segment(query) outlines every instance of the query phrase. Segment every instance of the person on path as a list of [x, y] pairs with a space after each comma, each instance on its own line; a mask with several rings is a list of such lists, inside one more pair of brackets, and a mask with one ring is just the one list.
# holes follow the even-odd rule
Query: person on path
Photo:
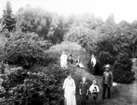
[[67, 67], [67, 60], [68, 58], [64, 50], [62, 54], [60, 57], [60, 66], [64, 69], [68, 68]]
[[106, 89], [108, 93], [107, 96], [109, 98], [111, 98], [111, 89], [113, 82], [113, 74], [110, 70], [110, 66], [108, 63], [105, 67], [105, 72], [103, 73], [103, 77], [102, 84], [103, 90], [102, 99], [105, 99], [106, 91]]
[[70, 73], [64, 81], [63, 85], [64, 93], [65, 101], [65, 105], [76, 105], [76, 99], [75, 94], [76, 88], [74, 79], [70, 76], [72, 75]]
[[73, 64], [74, 61], [71, 53], [68, 58], [68, 62], [69, 64]]
[[96, 84], [96, 80], [93, 80], [93, 84], [90, 86], [89, 90], [91, 94], [92, 98], [92, 105], [97, 105], [97, 100], [98, 96], [99, 88]]
[[79, 91], [81, 98], [81, 105], [86, 105], [87, 104], [88, 90], [89, 90], [88, 83], [86, 81], [86, 77], [82, 77], [82, 81], [80, 83], [79, 87]]
[[68, 62], [68, 68], [70, 68], [73, 72], [74, 70], [74, 62], [72, 54], [70, 54], [67, 60]]
[[79, 55], [78, 58], [76, 61], [76, 66], [79, 68], [83, 68], [84, 70], [84, 66], [81, 60], [80, 59]]
[[95, 68], [97, 61], [94, 55], [95, 54], [92, 54], [91, 59], [91, 67], [92, 65], [91, 69], [93, 69], [91, 71], [94, 76], [95, 74]]

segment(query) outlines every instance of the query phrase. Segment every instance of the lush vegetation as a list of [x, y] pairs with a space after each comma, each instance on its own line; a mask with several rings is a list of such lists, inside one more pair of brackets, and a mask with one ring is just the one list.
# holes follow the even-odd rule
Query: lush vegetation
[[33, 73], [26, 70], [21, 67], [14, 67], [10, 69], [10, 71], [3, 76], [2, 77], [3, 79], [2, 86], [4, 89], [4, 91], [2, 91], [3, 94], [6, 98], [6, 103], [5, 105], [9, 104], [16, 105], [31, 105], [35, 104], [44, 105], [55, 105], [53, 104], [59, 105], [63, 98], [63, 94], [62, 85], [63, 81], [62, 80], [66, 77], [67, 71], [62, 70], [61, 68], [56, 65], [54, 65], [54, 66], [46, 68], [43, 69], [43, 72]]
[[105, 64], [110, 63], [113, 67], [114, 81], [121, 83], [132, 83], [134, 80], [134, 74], [131, 70], [132, 65], [131, 58], [137, 57], [137, 21], [135, 21], [131, 24], [125, 21], [121, 21], [119, 24], [115, 24], [114, 15], [110, 15], [105, 22], [101, 19], [90, 14], [86, 14], [77, 16], [74, 15], [67, 18], [62, 17], [57, 14], [48, 12], [43, 10], [39, 8], [33, 8], [29, 6], [19, 9], [16, 14], [12, 14], [12, 7], [9, 1], [7, 4], [3, 14], [3, 16], [0, 20], [0, 55], [2, 76], [0, 78], [3, 80], [2, 85], [1, 96], [4, 96], [7, 103], [5, 104], [16, 105], [31, 105], [35, 103], [42, 105], [59, 105], [63, 95], [61, 90], [62, 82], [66, 76], [67, 70], [63, 70], [59, 66], [59, 57], [62, 51], [64, 50], [73, 55], [76, 60], [78, 55], [83, 61], [84, 66], [88, 69], [87, 65], [90, 59], [91, 53], [94, 53], [98, 59], [100, 66], [98, 68], [97, 74], [101, 75], [103, 71], [102, 68]]

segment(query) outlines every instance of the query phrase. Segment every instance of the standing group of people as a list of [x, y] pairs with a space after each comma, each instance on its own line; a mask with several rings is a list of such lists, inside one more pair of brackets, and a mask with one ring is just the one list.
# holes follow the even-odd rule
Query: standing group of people
[[[89, 86], [87, 80], [86, 82], [86, 77], [82, 77], [82, 81], [80, 82], [79, 89], [79, 94], [81, 98], [81, 105], [87, 105], [87, 98], [89, 94], [91, 95], [92, 105], [97, 105], [98, 92], [100, 91], [99, 88], [99, 86], [95, 83], [98, 81], [94, 80], [93, 79], [92, 84], [93, 85]], [[74, 79], [70, 76], [72, 75], [70, 73], [67, 78], [65, 80], [63, 84], [64, 93], [65, 101], [65, 105], [76, 105], [76, 87]], [[110, 69], [110, 65], [108, 63], [105, 67], [105, 70], [102, 77], [102, 86], [103, 90], [102, 95], [102, 99], [105, 99], [106, 97], [106, 90], [107, 92], [107, 97], [110, 98], [111, 98], [111, 89], [113, 82], [113, 75]]]

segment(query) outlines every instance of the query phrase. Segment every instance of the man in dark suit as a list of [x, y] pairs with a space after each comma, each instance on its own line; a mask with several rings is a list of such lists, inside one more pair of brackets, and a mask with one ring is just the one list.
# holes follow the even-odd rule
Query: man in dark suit
[[113, 74], [110, 70], [110, 66], [108, 63], [105, 67], [105, 72], [103, 74], [102, 87], [103, 85], [103, 92], [102, 99], [105, 99], [106, 89], [108, 93], [108, 96], [106, 97], [110, 98], [111, 96], [111, 89], [113, 82]]

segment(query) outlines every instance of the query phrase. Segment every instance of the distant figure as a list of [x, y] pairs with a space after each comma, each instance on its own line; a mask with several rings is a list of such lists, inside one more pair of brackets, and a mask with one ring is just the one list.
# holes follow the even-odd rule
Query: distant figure
[[68, 62], [68, 68], [71, 68], [69, 69], [74, 70], [74, 62], [72, 54], [70, 54], [67, 60]]
[[79, 55], [76, 61], [76, 65], [78, 63], [80, 63], [80, 58]]
[[86, 81], [86, 77], [83, 77], [82, 80], [82, 82], [80, 82], [79, 89], [80, 94], [81, 98], [81, 105], [86, 105], [87, 104], [88, 90], [89, 86], [88, 88], [88, 83]]
[[78, 58], [76, 61], [76, 66], [80, 68], [84, 68], [84, 66], [82, 62], [83, 61], [80, 61], [79, 55]]
[[110, 70], [110, 66], [108, 63], [105, 67], [105, 72], [103, 74], [102, 87], [103, 85], [103, 92], [102, 99], [105, 99], [106, 89], [108, 93], [108, 96], [106, 97], [110, 98], [111, 96], [111, 89], [113, 82], [113, 74]]
[[69, 64], [73, 64], [74, 61], [71, 53], [70, 56], [68, 58], [68, 62]]
[[71, 76], [71, 74], [69, 74], [67, 78], [65, 80], [63, 85], [64, 93], [65, 101], [65, 105], [76, 105], [76, 101], [75, 92], [76, 89], [75, 82]]
[[94, 55], [92, 53], [91, 60], [91, 64], [92, 68], [91, 66], [92, 71], [91, 71], [94, 76], [95, 74], [95, 68], [97, 61]]
[[99, 88], [96, 84], [96, 80], [93, 80], [93, 84], [90, 86], [89, 90], [91, 94], [92, 98], [92, 105], [97, 105], [97, 100], [98, 96]]
[[67, 68], [67, 58], [68, 58], [66, 54], [65, 55], [65, 51], [63, 51], [62, 55], [60, 57], [60, 66], [65, 69]]

